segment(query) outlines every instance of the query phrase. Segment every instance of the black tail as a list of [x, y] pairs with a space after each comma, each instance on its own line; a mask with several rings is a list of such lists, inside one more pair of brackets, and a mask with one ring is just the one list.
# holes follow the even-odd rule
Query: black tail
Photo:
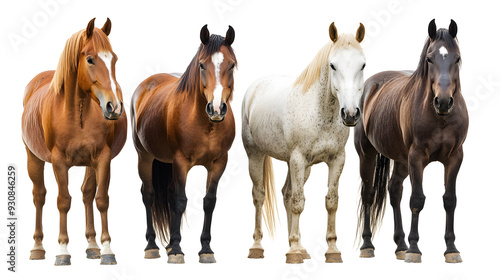
[[152, 219], [156, 234], [160, 239], [162, 243], [168, 243], [169, 235], [169, 229], [171, 213], [171, 208], [173, 205], [173, 200], [174, 196], [172, 182], [172, 164], [159, 161], [155, 159], [152, 165], [152, 180], [154, 191], [154, 201], [152, 207]]
[[361, 197], [359, 203], [358, 234], [363, 232], [364, 222], [366, 211], [366, 206], [363, 202], [363, 197], [373, 197], [373, 201], [371, 205], [369, 205], [370, 227], [371, 232], [374, 233], [377, 229], [382, 220], [385, 210], [387, 191], [387, 185], [390, 173], [390, 159], [379, 153], [376, 157], [376, 163], [374, 175], [373, 186], [367, 186], [366, 184], [362, 184], [361, 191]]

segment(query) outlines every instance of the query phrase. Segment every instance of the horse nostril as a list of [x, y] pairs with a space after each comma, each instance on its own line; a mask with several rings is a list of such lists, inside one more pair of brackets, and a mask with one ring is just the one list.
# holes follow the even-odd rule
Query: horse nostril
[[454, 103], [454, 101], [453, 97], [450, 97], [449, 104], [448, 103], [448, 108], [452, 108], [452, 107]]
[[440, 106], [439, 101], [437, 97], [435, 97], [434, 100], [434, 105], [438, 110]]
[[345, 110], [343, 107], [341, 110], [341, 116], [343, 120], [344, 118], [344, 121], [347, 117], [347, 113], [346, 115]]
[[114, 109], [112, 103], [113, 102], [108, 102], [106, 105], [106, 109], [108, 113], [112, 113]]
[[222, 103], [221, 106], [220, 111], [222, 112], [219, 114], [224, 115], [227, 113], [227, 105], [226, 103]]
[[359, 108], [356, 108], [356, 113], [355, 118], [356, 120], [360, 118], [360, 112]]
[[207, 103], [206, 109], [206, 113], [210, 116], [212, 116], [214, 113], [213, 103], [212, 102], [208, 102], [210, 103]]

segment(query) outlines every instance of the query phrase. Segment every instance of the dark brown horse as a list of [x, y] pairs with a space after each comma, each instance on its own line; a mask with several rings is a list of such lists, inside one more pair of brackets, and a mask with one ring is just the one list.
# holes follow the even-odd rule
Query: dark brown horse
[[[123, 111], [121, 88], [116, 81], [115, 68], [117, 57], [112, 50], [108, 37], [111, 29], [111, 22], [109, 18], [101, 29], [94, 28], [94, 18], [88, 24], [87, 28], [76, 33], [67, 41], [56, 70], [43, 72], [37, 75], [26, 87], [24, 101], [24, 112], [22, 118], [22, 133], [28, 156], [28, 172], [33, 184], [33, 194], [36, 211], [36, 226], [34, 236], [35, 243], [30, 259], [45, 259], [45, 251], [42, 245], [43, 234], [42, 227], [42, 209], [45, 202], [44, 169], [45, 162], [52, 163], [59, 190], [57, 205], [60, 215], [60, 231], [59, 238], [60, 250], [56, 258], [56, 265], [70, 265], [70, 255], [66, 248], [69, 241], [67, 231], [67, 214], [70, 208], [71, 198], [68, 188], [68, 171], [71, 166], [87, 166], [82, 189], [86, 215], [86, 236], [88, 241], [87, 258], [101, 258], [101, 264], [117, 264], [114, 255], [110, 248], [111, 239], [108, 231], [107, 212], [109, 204], [108, 190], [110, 179], [110, 162], [121, 150], [126, 140], [126, 115]], [[95, 239], [96, 235], [93, 218], [93, 206], [94, 196], [97, 207], [101, 214], [102, 226], [101, 240], [104, 249], [101, 253]]]
[[180, 230], [181, 218], [185, 210], [187, 201], [185, 187], [188, 172], [194, 165], [203, 165], [208, 171], [206, 195], [203, 201], [205, 216], [201, 240], [200, 262], [215, 263], [214, 254], [210, 247], [211, 236], [210, 232], [212, 216], [216, 201], [216, 193], [219, 180], [225, 169], [228, 158], [228, 153], [235, 136], [235, 126], [233, 114], [229, 102], [232, 96], [234, 83], [233, 72], [237, 62], [231, 46], [235, 36], [233, 28], [229, 27], [225, 38], [218, 35], [210, 35], [206, 25], [201, 30], [200, 36], [202, 44], [183, 75], [179, 78], [168, 74], [159, 74], [149, 77], [139, 85], [134, 94], [131, 106], [133, 138], [138, 155], [138, 171], [143, 184], [141, 189], [146, 210], [147, 225], [146, 238], [148, 242], [145, 252], [145, 258], [159, 258], [159, 250], [155, 242], [156, 232], [164, 242], [170, 234], [167, 250], [169, 263], [184, 263], [184, 255], [180, 248], [181, 235]]
[[[421, 253], [417, 245], [419, 212], [423, 209], [425, 200], [422, 185], [423, 170], [431, 161], [439, 161], [445, 166], [445, 192], [443, 198], [446, 215], [445, 241], [447, 248], [445, 252], [445, 262], [462, 262], [461, 257], [455, 246], [454, 221], [454, 212], [456, 205], [456, 180], [463, 158], [463, 144], [466, 138], [468, 127], [468, 115], [466, 105], [460, 89], [459, 69], [461, 61], [459, 48], [456, 40], [457, 24], [452, 20], [448, 30], [444, 29], [437, 30], [433, 19], [428, 26], [428, 38], [422, 51], [419, 64], [416, 71], [412, 73], [391, 71], [379, 73], [369, 78], [365, 83], [362, 101], [363, 120], [355, 129], [355, 144], [360, 160], [360, 173], [362, 180], [359, 230], [362, 229], [363, 244], [361, 248], [361, 257], [374, 257], [374, 247], [371, 241], [372, 234], [383, 214], [387, 188], [389, 189], [390, 201], [393, 208], [395, 225], [394, 240], [397, 244], [396, 255], [398, 259], [403, 259], [407, 262], [421, 262]], [[410, 174], [412, 190], [410, 201], [412, 216], [409, 238], [410, 248], [405, 244], [400, 209], [403, 181]], [[388, 182], [390, 170], [390, 160], [394, 161], [392, 176]]]

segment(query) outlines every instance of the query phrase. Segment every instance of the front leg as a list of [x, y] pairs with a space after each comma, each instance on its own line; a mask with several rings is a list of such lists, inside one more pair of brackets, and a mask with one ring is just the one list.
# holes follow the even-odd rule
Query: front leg
[[305, 182], [307, 163], [304, 157], [300, 151], [296, 150], [291, 155], [289, 164], [291, 180], [291, 187], [290, 198], [287, 210], [287, 215], [290, 215], [289, 224], [289, 241], [290, 249], [286, 256], [286, 263], [302, 263], [303, 261], [300, 239], [300, 230], [299, 223], [300, 215], [304, 208], [305, 200], [303, 187]]
[[345, 161], [345, 152], [343, 149], [332, 161], [328, 163], [329, 170], [328, 183], [328, 192], [325, 198], [325, 203], [328, 214], [327, 228], [326, 241], [327, 239], [328, 248], [325, 255], [327, 263], [338, 263], [342, 262], [341, 253], [338, 249], [336, 245], [337, 236], [336, 233], [336, 214], [338, 207], [338, 185], [340, 176], [342, 172]]
[[95, 172], [92, 167], [86, 167], [85, 177], [81, 189], [85, 208], [86, 226], [86, 230], [85, 234], [88, 242], [88, 246], [86, 252], [87, 258], [92, 259], [100, 259], [100, 249], [96, 241], [96, 232], [94, 226], [94, 219], [93, 204], [96, 193], [97, 185]]
[[463, 151], [461, 147], [456, 153], [449, 157], [449, 161], [445, 165], [445, 193], [443, 197], [444, 206], [446, 213], [446, 221], [445, 240], [447, 248], [445, 252], [445, 261], [449, 263], [460, 263], [462, 260], [460, 253], [455, 246], [454, 221], [454, 214], [457, 202], [456, 193], [456, 180], [463, 158]]
[[425, 197], [422, 186], [423, 170], [425, 166], [430, 162], [424, 152], [417, 148], [411, 148], [409, 155], [409, 171], [412, 188], [412, 191], [410, 199], [410, 207], [412, 212], [411, 229], [408, 238], [410, 246], [406, 253], [405, 262], [420, 263], [422, 254], [417, 245], [419, 238], [418, 230], [419, 212], [423, 209], [425, 202]]
[[67, 249], [67, 246], [69, 242], [69, 239], [67, 231], [67, 214], [70, 208], [71, 204], [71, 197], [68, 190], [68, 171], [69, 167], [67, 166], [65, 161], [65, 157], [57, 151], [53, 151], [51, 160], [59, 191], [57, 199], [57, 205], [60, 215], [60, 231], [58, 240], [60, 247], [59, 252], [56, 256], [55, 266], [67, 265], [71, 265], [70, 259], [71, 257]]
[[181, 249], [180, 245], [181, 237], [180, 228], [182, 216], [185, 211], [187, 203], [187, 199], [185, 189], [186, 180], [188, 172], [193, 165], [181, 154], [177, 154], [174, 158], [172, 167], [173, 185], [174, 190], [170, 190], [173, 195], [173, 200], [168, 202], [171, 203], [170, 234], [170, 241], [167, 249], [168, 255], [168, 263], [184, 263], [184, 254]]
[[227, 153], [220, 158], [213, 162], [210, 166], [206, 166], [208, 173], [207, 178], [206, 195], [203, 200], [203, 207], [205, 215], [204, 220], [203, 228], [201, 236], [201, 242], [202, 248], [199, 254], [200, 260], [199, 258], [200, 263], [215, 263], [216, 261], [214, 257], [214, 254], [210, 247], [211, 235], [211, 229], [212, 217], [213, 213], [216, 203], [216, 195], [217, 191], [218, 183], [225, 169], [227, 163], [228, 157]]
[[109, 197], [108, 192], [110, 180], [110, 167], [111, 155], [109, 149], [103, 149], [99, 157], [97, 164], [95, 168], [96, 173], [96, 177], [98, 185], [97, 194], [95, 198], [97, 208], [101, 215], [101, 223], [102, 227], [101, 242], [103, 246], [103, 250], [101, 252], [101, 265], [113, 265], [117, 263], [114, 254], [111, 249], [110, 245], [111, 239], [108, 229], [108, 218], [107, 213], [109, 205]]

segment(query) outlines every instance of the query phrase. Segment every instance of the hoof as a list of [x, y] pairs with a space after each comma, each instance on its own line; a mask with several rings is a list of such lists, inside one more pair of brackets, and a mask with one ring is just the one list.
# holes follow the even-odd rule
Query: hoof
[[31, 250], [30, 259], [33, 260], [40, 260], [45, 259], [45, 250], [35, 249], [33, 250]]
[[100, 259], [100, 249], [96, 248], [90, 248], [86, 250], [86, 254], [88, 259]]
[[145, 254], [144, 258], [147, 259], [151, 259], [160, 258], [159, 249], [147, 249], [149, 250], [145, 250]]
[[248, 259], [249, 258], [264, 258], [264, 253], [263, 255], [264, 249], [256, 248], [251, 248], [249, 251]]
[[445, 254], [445, 262], [450, 263], [461, 263], [462, 261], [462, 257], [461, 259], [460, 253], [447, 253], [449, 254]]
[[406, 255], [406, 251], [399, 251], [395, 253], [396, 255], [396, 259], [399, 260], [405, 260]]
[[69, 255], [57, 255], [56, 257], [55, 266], [64, 266], [71, 265], [71, 261], [70, 260], [71, 256]]
[[103, 254], [105, 255], [101, 255], [101, 260], [100, 264], [103, 265], [116, 265], [117, 263], [116, 259], [114, 254]]
[[341, 263], [343, 262], [341, 257], [341, 253], [325, 253], [326, 261], [324, 262], [329, 263]]
[[405, 260], [406, 263], [421, 263], [421, 256], [423, 255], [416, 253], [406, 253]]
[[360, 252], [360, 257], [363, 258], [371, 258], [375, 257], [374, 250], [373, 248], [368, 248], [366, 249], [361, 249]]
[[184, 255], [182, 254], [170, 254], [172, 255], [168, 255], [168, 263], [179, 264], [183, 264], [184, 262]]
[[214, 255], [215, 254], [200, 254], [199, 258], [199, 262], [202, 263], [216, 263], [216, 261]]
[[301, 253], [286, 253], [286, 263], [295, 264], [299, 263], [303, 263], [303, 258]]

